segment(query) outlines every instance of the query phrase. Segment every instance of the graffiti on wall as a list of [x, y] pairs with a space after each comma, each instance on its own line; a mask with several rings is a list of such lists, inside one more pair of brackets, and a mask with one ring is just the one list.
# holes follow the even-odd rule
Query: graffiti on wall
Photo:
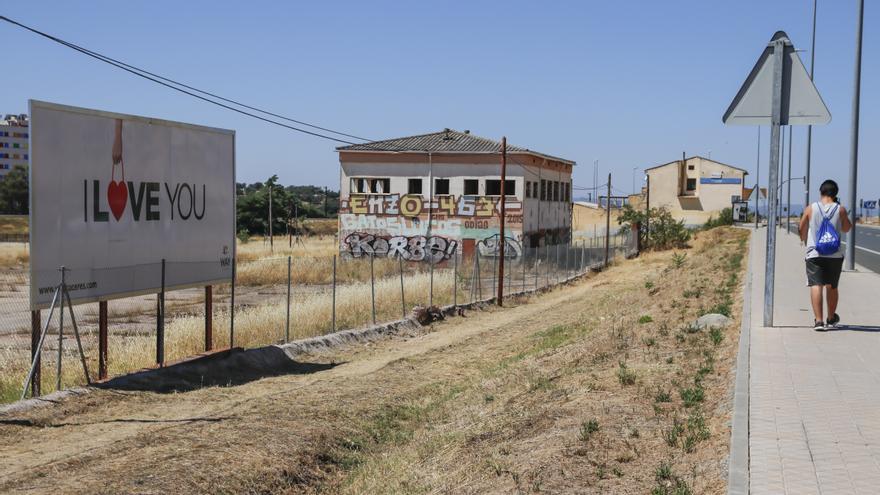
[[[501, 200], [496, 196], [443, 195], [435, 197], [431, 202], [419, 195], [387, 194], [383, 195], [353, 194], [348, 198], [343, 198], [340, 205], [339, 228], [340, 250], [354, 257], [372, 256], [398, 258], [409, 261], [428, 261], [435, 263], [450, 259], [465, 239], [474, 239], [479, 246], [480, 253], [489, 256], [497, 250], [491, 236], [499, 236]], [[505, 258], [521, 256], [522, 250], [519, 241], [523, 223], [523, 202], [508, 197], [505, 201], [505, 236], [508, 240], [505, 246]]]
[[421, 235], [383, 237], [365, 233], [356, 232], [347, 236], [344, 241], [351, 255], [356, 258], [367, 256], [371, 256], [395, 258], [400, 258], [406, 261], [428, 261], [432, 263], [438, 263], [452, 257], [455, 253], [458, 245], [458, 241], [434, 235], [428, 237]]
[[[499, 257], [501, 244], [499, 241], [500, 236], [496, 234], [480, 241], [477, 245], [481, 256], [490, 257]], [[505, 236], [503, 239], [504, 245], [504, 259], [512, 258], [514, 259], [522, 256], [522, 244], [514, 238]]]
[[[433, 213], [453, 217], [481, 217], [488, 218], [499, 215], [501, 206], [499, 198], [491, 196], [450, 195], [438, 196], [431, 201], [427, 201], [421, 195], [402, 195], [398, 194], [380, 195], [367, 195], [353, 194], [347, 199], [343, 199], [340, 206], [342, 211], [357, 214], [382, 215], [412, 217], [416, 217], [429, 210]], [[522, 202], [507, 199], [505, 207], [508, 214], [522, 211]]]

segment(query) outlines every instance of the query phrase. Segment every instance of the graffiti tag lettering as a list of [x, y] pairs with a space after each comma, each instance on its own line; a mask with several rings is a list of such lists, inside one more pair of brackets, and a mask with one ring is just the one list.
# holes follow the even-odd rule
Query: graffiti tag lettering
[[356, 232], [346, 236], [345, 245], [352, 257], [357, 258], [372, 255], [379, 257], [400, 258], [406, 261], [428, 261], [432, 263], [437, 263], [449, 258], [455, 254], [458, 245], [458, 241], [438, 236], [395, 236], [388, 238], [380, 237], [365, 233]]

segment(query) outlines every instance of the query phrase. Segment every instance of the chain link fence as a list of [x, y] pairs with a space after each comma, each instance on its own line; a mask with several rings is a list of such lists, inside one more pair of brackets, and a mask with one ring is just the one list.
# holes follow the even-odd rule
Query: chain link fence
[[[460, 252], [439, 263], [409, 262], [398, 258], [360, 257], [277, 257], [237, 263], [234, 296], [231, 283], [165, 292], [164, 319], [159, 318], [159, 296], [153, 294], [110, 300], [105, 303], [108, 334], [103, 371], [100, 357], [100, 302], [72, 306], [91, 380], [97, 379], [100, 370], [109, 377], [155, 366], [162, 356], [166, 364], [230, 346], [249, 348], [285, 342], [407, 318], [416, 306], [447, 306], [494, 300], [502, 283], [505, 296], [549, 287], [605, 265], [605, 238], [532, 248], [512, 247], [506, 251], [503, 276], [497, 253], [492, 246], [478, 244], [472, 255], [463, 257]], [[0, 403], [18, 400], [31, 363], [33, 317], [38, 314], [41, 330], [50, 311], [31, 312], [29, 305], [29, 277], [26, 265], [0, 270]], [[87, 383], [66, 303], [62, 336], [58, 331], [58, 308], [51, 319], [42, 348], [40, 390], [45, 393], [56, 389], [60, 361], [61, 389]], [[609, 237], [608, 260], [634, 254], [637, 247], [628, 231]], [[166, 270], [182, 269], [175, 263], [167, 263]], [[161, 356], [158, 337], [161, 319], [162, 323]]]

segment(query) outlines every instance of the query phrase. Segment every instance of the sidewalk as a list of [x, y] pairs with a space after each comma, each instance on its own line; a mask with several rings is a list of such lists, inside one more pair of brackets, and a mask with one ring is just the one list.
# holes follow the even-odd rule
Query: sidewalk
[[812, 331], [812, 315], [806, 283], [803, 250], [796, 235], [780, 232], [777, 237], [775, 312], [774, 328], [762, 327], [766, 237], [766, 228], [753, 233], [750, 258], [752, 268], [749, 401], [749, 473], [751, 494], [880, 494], [880, 305], [880, 275], [868, 271], [846, 272], [841, 276], [839, 313], [843, 324], [840, 329], [823, 333]]

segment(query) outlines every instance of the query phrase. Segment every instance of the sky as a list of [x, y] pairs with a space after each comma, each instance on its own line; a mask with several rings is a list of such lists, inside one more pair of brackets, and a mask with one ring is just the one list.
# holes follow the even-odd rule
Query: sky
[[[629, 192], [642, 184], [644, 168], [695, 154], [750, 170], [752, 184], [758, 155], [756, 127], [722, 125], [721, 117], [775, 30], [786, 31], [809, 69], [812, 0], [556, 1], [408, 2], [378, 1], [274, 2], [179, 1], [123, 2], [115, 1], [47, 1], [9, 2], [0, 7], [1, 14], [95, 51], [206, 90], [300, 120], [371, 139], [383, 139], [438, 131], [448, 127], [495, 139], [505, 135], [512, 144], [575, 160], [574, 186], [592, 188], [594, 162], [598, 160], [601, 184], [609, 171], [616, 191]], [[25, 113], [28, 98], [236, 130], [237, 181], [256, 182], [277, 174], [283, 184], [313, 184], [338, 189], [339, 171], [336, 143], [284, 129], [221, 109], [138, 78], [5, 23], [0, 23], [4, 74], [0, 87], [0, 113]], [[855, 49], [856, 0], [819, 0], [816, 51], [815, 83], [832, 115], [830, 125], [813, 127], [813, 190], [827, 177], [839, 181], [843, 201], [849, 197], [848, 184]], [[880, 13], [873, 1], [866, 4], [863, 53], [858, 198], [880, 197], [880, 36]], [[792, 177], [804, 176], [806, 127], [794, 127]], [[762, 184], [766, 185], [769, 130], [763, 127], [760, 156]], [[803, 183], [793, 182], [793, 205], [802, 197]]]

